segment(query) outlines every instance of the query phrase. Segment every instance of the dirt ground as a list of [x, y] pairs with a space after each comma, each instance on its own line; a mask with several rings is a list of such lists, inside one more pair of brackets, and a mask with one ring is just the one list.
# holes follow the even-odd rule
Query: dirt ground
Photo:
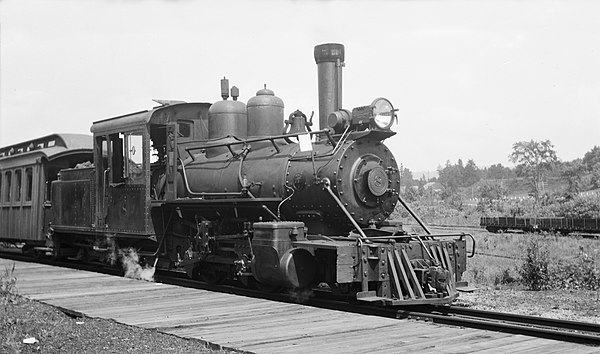
[[581, 321], [595, 323], [600, 323], [600, 291], [580, 290], [573, 291], [565, 290], [530, 291], [518, 286], [500, 289], [483, 288], [470, 293], [461, 293], [456, 304], [478, 309], [537, 316], [560, 319]]
[[218, 353], [229, 353], [233, 352], [210, 347], [200, 340], [186, 339], [154, 331], [120, 324], [110, 320], [86, 318], [73, 318], [53, 307], [45, 304], [19, 297], [12, 296], [8, 299], [5, 293], [0, 298], [0, 353], [138, 353]]

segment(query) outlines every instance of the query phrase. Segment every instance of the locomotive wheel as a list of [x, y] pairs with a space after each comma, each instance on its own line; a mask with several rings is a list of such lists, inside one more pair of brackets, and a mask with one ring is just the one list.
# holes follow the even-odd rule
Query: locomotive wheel
[[211, 264], [204, 264], [199, 266], [198, 273], [200, 279], [205, 282], [211, 284], [220, 284], [224, 282], [227, 277], [227, 273], [222, 266]]
[[43, 258], [41, 257], [45, 254], [40, 251], [35, 249], [34, 248], [34, 247], [30, 245], [25, 245], [23, 248], [23, 252], [27, 255], [37, 260], [38, 259]]
[[256, 281], [255, 287], [256, 289], [266, 293], [276, 293], [281, 291], [282, 289], [282, 287], [277, 285], [265, 284]]
[[76, 259], [79, 261], [86, 263], [90, 261], [90, 257], [89, 254], [88, 249], [83, 247], [79, 247], [77, 252]]
[[351, 283], [328, 283], [332, 291], [332, 293], [340, 295], [349, 295], [353, 293], [353, 288]]
[[253, 276], [248, 276], [250, 277], [245, 277], [245, 279], [241, 280], [244, 285], [245, 286], [250, 289], [254, 289], [267, 293], [274, 293], [278, 292], [282, 290], [281, 286], [266, 284], [261, 283], [254, 278]]
[[199, 266], [196, 264], [192, 264], [184, 267], [185, 271], [189, 278], [194, 279], [198, 279], [200, 278], [199, 273]]

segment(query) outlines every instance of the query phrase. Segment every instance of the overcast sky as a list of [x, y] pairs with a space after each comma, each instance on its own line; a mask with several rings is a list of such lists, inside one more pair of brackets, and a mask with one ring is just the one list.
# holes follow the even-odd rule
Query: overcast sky
[[244, 103], [265, 84], [284, 100], [286, 115], [297, 109], [317, 115], [317, 77], [312, 48], [319, 43], [338, 42], [346, 46], [346, 66], [344, 70], [344, 108], [370, 104], [375, 97], [387, 97], [399, 110], [399, 124], [393, 128], [400, 134], [385, 141], [402, 164], [414, 171], [432, 171], [447, 161], [474, 159], [478, 167], [498, 163], [507, 164], [514, 141], [550, 139], [562, 161], [580, 158], [600, 141], [600, 1], [228, 1], [72, 0], [0, 0], [0, 147], [56, 132], [88, 133], [91, 122], [154, 107], [153, 98], [213, 102], [220, 99], [220, 78], [227, 76], [240, 90]]

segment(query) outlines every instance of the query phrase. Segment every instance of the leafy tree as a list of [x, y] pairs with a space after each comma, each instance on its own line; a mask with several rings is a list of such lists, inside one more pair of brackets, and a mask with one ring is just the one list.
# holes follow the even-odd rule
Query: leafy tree
[[470, 186], [478, 182], [481, 178], [481, 172], [472, 159], [469, 159], [466, 166], [464, 167], [462, 185], [464, 187]]
[[422, 196], [418, 187], [414, 186], [415, 187], [407, 187], [405, 190], [404, 195], [404, 199], [408, 202], [414, 202], [420, 198]]
[[408, 187], [415, 185], [416, 183], [413, 177], [412, 171], [409, 169], [405, 167], [401, 166], [400, 171], [401, 177], [400, 182], [401, 186], [405, 186]]
[[513, 151], [509, 156], [510, 161], [517, 164], [517, 173], [527, 178], [533, 187], [533, 195], [537, 202], [543, 192], [543, 186], [544, 178], [549, 171], [552, 171], [558, 160], [553, 144], [549, 140], [537, 141], [532, 140], [530, 141], [521, 141], [513, 144]]
[[503, 166], [500, 162], [499, 164], [492, 165], [484, 170], [483, 173], [487, 179], [507, 179], [512, 178], [517, 176], [514, 170], [508, 167]]
[[600, 188], [600, 165], [596, 165], [591, 172], [591, 183], [594, 189], [595, 188]]
[[590, 169], [595, 165], [596, 165], [600, 164], [600, 146], [594, 146], [590, 151], [586, 152], [582, 160], [582, 163], [589, 169]]
[[473, 160], [468, 160], [467, 165], [463, 165], [462, 159], [459, 159], [455, 165], [450, 164], [448, 160], [444, 168], [438, 168], [439, 177], [438, 178], [438, 182], [442, 184], [445, 189], [442, 195], [443, 199], [447, 199], [458, 194], [458, 189], [471, 186], [479, 181], [481, 177], [481, 172]]
[[564, 163], [564, 169], [562, 173], [562, 177], [567, 181], [568, 185], [566, 192], [566, 197], [571, 199], [577, 195], [585, 189], [586, 184], [586, 180], [585, 176], [587, 171], [585, 166], [579, 158], [569, 163]]
[[593, 218], [597, 218], [600, 217], [600, 195], [596, 195], [592, 196], [577, 196], [565, 203], [559, 204], [554, 206], [555, 215], [566, 217]]
[[480, 201], [478, 202], [477, 209], [480, 211], [484, 211], [488, 210], [493, 211], [499, 209], [500, 200], [501, 201], [505, 199], [508, 193], [506, 189], [502, 185], [493, 183], [484, 183], [479, 189], [479, 195]]
[[590, 151], [586, 152], [583, 158], [582, 163], [587, 169], [587, 170], [591, 175], [591, 183], [594, 188], [600, 188], [600, 146], [594, 146]]

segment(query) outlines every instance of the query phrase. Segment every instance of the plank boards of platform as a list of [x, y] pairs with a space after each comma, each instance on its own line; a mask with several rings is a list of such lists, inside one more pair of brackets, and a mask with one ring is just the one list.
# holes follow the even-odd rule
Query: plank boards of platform
[[[122, 323], [156, 330], [184, 337], [195, 338], [225, 347], [259, 353], [291, 353], [322, 352], [333, 353], [458, 352], [462, 353], [476, 351], [525, 353], [530, 352], [559, 353], [568, 352], [596, 352], [597, 348], [543, 339], [479, 330], [465, 329], [407, 320], [399, 320], [314, 308], [296, 304], [279, 303], [271, 301], [142, 281], [76, 270], [15, 261], [18, 292], [24, 296], [91, 317], [112, 319]], [[13, 261], [0, 258], [0, 271], [12, 266]]]

